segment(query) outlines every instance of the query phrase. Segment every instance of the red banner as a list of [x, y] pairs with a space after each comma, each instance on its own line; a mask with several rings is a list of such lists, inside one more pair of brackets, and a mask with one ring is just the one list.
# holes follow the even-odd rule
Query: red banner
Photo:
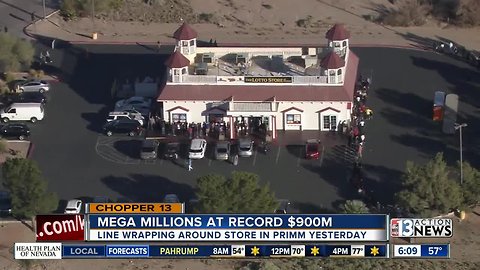
[[61, 215], [36, 215], [36, 237], [37, 241], [85, 241], [84, 232], [84, 215], [76, 214], [72, 215], [65, 214]]

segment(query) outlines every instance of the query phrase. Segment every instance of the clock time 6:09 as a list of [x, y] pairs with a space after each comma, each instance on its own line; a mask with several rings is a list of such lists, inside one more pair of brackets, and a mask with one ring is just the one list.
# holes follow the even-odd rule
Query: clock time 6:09
[[397, 250], [398, 254], [401, 255], [413, 255], [417, 254], [418, 250], [417, 247], [399, 247]]

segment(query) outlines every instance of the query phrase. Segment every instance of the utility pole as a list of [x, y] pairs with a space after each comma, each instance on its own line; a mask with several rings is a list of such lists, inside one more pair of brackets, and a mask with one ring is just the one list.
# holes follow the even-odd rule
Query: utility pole
[[43, 19], [46, 19], [46, 5], [45, 0], [42, 1], [43, 7]]
[[91, 0], [92, 5], [91, 9], [92, 7], [92, 26], [94, 25], [95, 11], [95, 0]]
[[460, 152], [460, 180], [462, 186], [463, 184], [463, 136], [462, 132], [463, 128], [469, 126], [465, 123], [459, 124], [455, 123], [455, 130], [459, 130], [459, 134]]

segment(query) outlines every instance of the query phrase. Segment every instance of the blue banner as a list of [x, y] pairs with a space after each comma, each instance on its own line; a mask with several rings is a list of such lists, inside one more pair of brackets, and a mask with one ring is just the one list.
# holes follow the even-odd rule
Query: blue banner
[[277, 258], [281, 257], [286, 258], [297, 258], [301, 257], [320, 258], [330, 257], [353, 258], [384, 258], [388, 257], [388, 244], [368, 245], [335, 245], [313, 244], [305, 245], [301, 244], [297, 245], [256, 245], [252, 244], [248, 245], [105, 245], [73, 245], [63, 244], [63, 258], [151, 258], [255, 258]]
[[449, 244], [422, 244], [421, 247], [421, 257], [424, 258], [448, 258], [450, 257], [450, 253]]
[[105, 246], [103, 245], [73, 245], [63, 244], [62, 249], [62, 258], [66, 258], [73, 257], [77, 258], [80, 257], [92, 258], [101, 257], [105, 257]]
[[89, 228], [94, 229], [202, 229], [309, 229], [313, 228], [317, 229], [321, 228], [330, 229], [385, 229], [387, 224], [387, 215], [268, 215], [228, 215], [224, 214], [210, 215], [195, 215], [183, 214], [171, 215], [167, 214], [149, 215], [141, 215], [137, 214], [127, 215], [117, 215], [109, 214], [107, 215], [88, 215]]
[[105, 255], [106, 253], [106, 257], [133, 258], [141, 258], [145, 257], [145, 258], [149, 257], [150, 252], [149, 245], [107, 245]]

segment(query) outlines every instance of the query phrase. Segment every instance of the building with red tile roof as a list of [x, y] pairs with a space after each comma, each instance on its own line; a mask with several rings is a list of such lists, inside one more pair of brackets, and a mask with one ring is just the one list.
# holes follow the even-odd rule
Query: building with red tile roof
[[[166, 62], [168, 69], [168, 78], [166, 84], [161, 87], [157, 101], [162, 103], [164, 119], [171, 122], [182, 121], [190, 123], [222, 121], [227, 126], [227, 137], [233, 138], [237, 136], [240, 128], [249, 130], [254, 126], [263, 125], [274, 139], [278, 130], [333, 130], [342, 122], [350, 121], [353, 97], [357, 76], [359, 58], [349, 50], [348, 44], [349, 32], [341, 25], [335, 25], [326, 34], [328, 47], [324, 48], [321, 44], [315, 48], [300, 47], [265, 48], [261, 47], [196, 47], [196, 35], [183, 36], [189, 40], [178, 40], [177, 49]], [[177, 37], [183, 37], [177, 32], [186, 31], [185, 23], [175, 32]]]

